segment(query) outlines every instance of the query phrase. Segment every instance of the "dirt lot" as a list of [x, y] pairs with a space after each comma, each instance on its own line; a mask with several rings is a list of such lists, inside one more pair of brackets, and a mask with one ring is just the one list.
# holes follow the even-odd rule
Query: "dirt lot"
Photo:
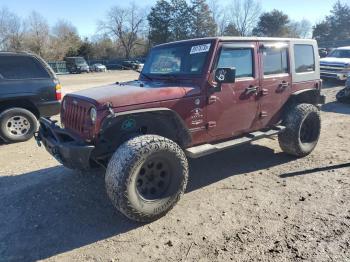
[[[320, 142], [313, 154], [303, 159], [294, 159], [281, 152], [276, 139], [268, 139], [200, 159], [190, 161], [190, 180], [186, 194], [173, 211], [165, 217], [151, 224], [137, 224], [129, 221], [114, 210], [105, 193], [103, 176], [97, 173], [88, 176], [65, 169], [60, 165], [32, 140], [25, 143], [0, 146], [0, 261], [34, 261], [38, 260], [57, 261], [230, 261], [350, 261], [350, 106], [334, 102], [336, 91], [341, 88], [334, 84], [324, 89], [328, 102], [322, 109], [323, 126]], [[136, 78], [136, 74], [129, 72], [84, 75], [62, 76], [61, 80], [67, 92], [91, 86]]]

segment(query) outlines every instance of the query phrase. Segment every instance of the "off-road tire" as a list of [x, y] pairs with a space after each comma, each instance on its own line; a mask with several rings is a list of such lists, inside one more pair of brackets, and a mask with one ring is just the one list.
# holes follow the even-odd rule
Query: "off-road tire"
[[319, 110], [317, 107], [311, 104], [298, 104], [291, 107], [285, 117], [283, 124], [287, 127], [283, 132], [278, 135], [279, 143], [281, 148], [284, 152], [297, 157], [303, 157], [309, 154], [313, 151], [316, 146], [319, 139], [321, 126], [321, 122]]
[[[155, 135], [142, 135], [130, 139], [121, 145], [116, 151], [109, 162], [106, 173], [105, 180], [107, 193], [114, 206], [122, 213], [130, 219], [139, 222], [151, 222], [163, 216], [173, 208], [183, 194], [187, 185], [188, 175], [188, 164], [186, 156], [180, 147], [174, 142], [166, 138]], [[170, 181], [163, 194], [155, 199], [146, 199], [138, 189], [140, 185], [140, 177], [148, 161], [154, 161], [154, 165], [158, 164], [156, 159], [161, 159], [165, 161], [164, 165], [169, 167], [168, 177]], [[157, 172], [150, 168], [150, 176]]]
[[[23, 142], [28, 140], [32, 138], [38, 127], [37, 119], [35, 115], [31, 112], [26, 109], [22, 108], [10, 108], [5, 110], [0, 113], [0, 137], [6, 142], [10, 143], [19, 142]], [[23, 135], [22, 136], [19, 131], [17, 134], [19, 135], [15, 135], [9, 131], [8, 126], [10, 120], [12, 119], [16, 119], [17, 116], [22, 121], [23, 121], [23, 119], [29, 123], [29, 127]]]
[[346, 93], [350, 92], [349, 91], [349, 88], [345, 88], [341, 90], [336, 94], [336, 98], [338, 102], [345, 103], [350, 103], [350, 95]]

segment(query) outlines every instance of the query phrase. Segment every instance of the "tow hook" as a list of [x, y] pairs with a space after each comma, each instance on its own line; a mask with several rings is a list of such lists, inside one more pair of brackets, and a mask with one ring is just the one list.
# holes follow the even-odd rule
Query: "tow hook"
[[39, 148], [40, 146], [41, 148], [41, 140], [39, 134], [39, 132], [35, 132], [34, 135], [34, 137]]

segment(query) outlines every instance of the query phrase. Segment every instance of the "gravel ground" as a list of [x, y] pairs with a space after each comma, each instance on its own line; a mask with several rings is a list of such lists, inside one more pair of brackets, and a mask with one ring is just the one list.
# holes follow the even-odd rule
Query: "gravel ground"
[[[335, 103], [335, 93], [342, 87], [332, 83], [322, 91], [327, 95], [327, 103], [322, 109], [322, 132], [319, 144], [311, 155], [302, 159], [295, 159], [282, 153], [275, 138], [263, 140], [203, 158], [190, 161], [190, 178], [187, 192], [177, 206], [165, 217], [150, 224], [137, 224], [126, 219], [114, 210], [104, 191], [104, 177], [100, 174], [79, 174], [61, 166], [32, 140], [25, 143], [0, 146], [0, 261], [212, 261], [350, 261], [350, 132], [350, 105]], [[127, 71], [121, 72], [82, 75], [62, 76], [61, 80], [66, 92], [97, 85], [136, 78], [136, 74]]]

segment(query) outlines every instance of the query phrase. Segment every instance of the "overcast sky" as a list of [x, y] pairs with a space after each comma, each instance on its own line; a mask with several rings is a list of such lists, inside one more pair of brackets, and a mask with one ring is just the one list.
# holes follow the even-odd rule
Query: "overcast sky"
[[[0, 0], [0, 7], [6, 7], [20, 16], [25, 18], [33, 9], [46, 17], [50, 25], [53, 25], [57, 20], [61, 19], [69, 21], [77, 27], [80, 35], [89, 37], [95, 34], [97, 21], [103, 19], [108, 9], [113, 6], [126, 6], [132, 2], [132, 0], [102, 0], [98, 1], [94, 0], [53, 0], [49, 1], [45, 0]], [[322, 20], [329, 12], [336, 0], [260, 0], [264, 11], [269, 11], [275, 8], [287, 13], [292, 20], [299, 20], [305, 18], [314, 23]], [[134, 2], [146, 8], [150, 8], [157, 0], [143, 0]], [[231, 2], [228, 0], [217, 0], [224, 6]], [[350, 0], [343, 0], [343, 2], [350, 4]]]

